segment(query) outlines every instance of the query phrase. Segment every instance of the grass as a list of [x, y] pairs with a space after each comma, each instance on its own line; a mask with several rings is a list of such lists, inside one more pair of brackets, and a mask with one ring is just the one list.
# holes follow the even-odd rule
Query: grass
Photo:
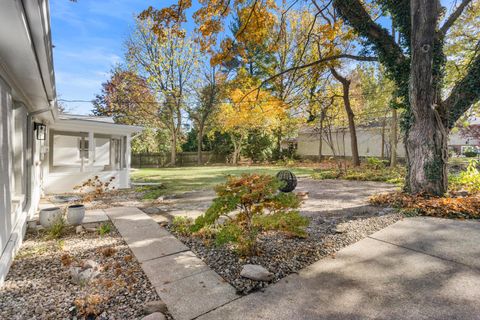
[[133, 172], [131, 176], [133, 182], [155, 182], [162, 183], [162, 186], [138, 186], [137, 190], [144, 193], [143, 199], [155, 199], [163, 195], [176, 194], [196, 190], [202, 190], [211, 189], [216, 185], [225, 182], [228, 175], [238, 176], [244, 173], [254, 173], [274, 175], [279, 171], [285, 169], [290, 170], [298, 176], [309, 176], [314, 172], [314, 168], [289, 168], [277, 166], [242, 166], [238, 167], [230, 166], [211, 166], [207, 167], [188, 167], [166, 168], [159, 168], [139, 169]]

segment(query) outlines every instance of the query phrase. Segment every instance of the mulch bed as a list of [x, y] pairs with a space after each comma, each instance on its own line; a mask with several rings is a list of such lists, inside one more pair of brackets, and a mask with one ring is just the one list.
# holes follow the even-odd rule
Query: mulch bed
[[[47, 240], [45, 233], [36, 231], [28, 233], [20, 250], [15, 259], [6, 279], [5, 284], [0, 290], [0, 319], [94, 319], [140, 319], [143, 315], [142, 308], [145, 302], [159, 300], [157, 294], [141, 269], [140, 265], [114, 227], [110, 225], [111, 232], [102, 236], [97, 232], [76, 233], [74, 228], [67, 229], [66, 234], [57, 240]], [[69, 267], [79, 261], [89, 260], [97, 262], [100, 268], [99, 276], [87, 283], [77, 284], [71, 283]]]
[[[325, 218], [319, 217], [313, 218], [307, 230], [310, 235], [306, 238], [296, 238], [288, 237], [280, 233], [272, 233], [260, 235], [258, 248], [260, 253], [256, 256], [250, 257], [241, 257], [229, 246], [218, 247], [205, 240], [198, 237], [189, 237], [173, 233], [214, 270], [237, 289], [238, 293], [245, 294], [266, 287], [271, 283], [275, 282], [288, 275], [294, 273], [324, 257], [334, 257], [335, 252], [346, 246], [356, 242], [375, 232], [384, 228], [403, 218], [402, 214], [383, 211], [379, 209], [379, 214], [370, 214], [363, 217], [347, 218]], [[240, 272], [244, 264], [260, 264], [276, 276], [272, 282], [255, 281], [241, 277]]]

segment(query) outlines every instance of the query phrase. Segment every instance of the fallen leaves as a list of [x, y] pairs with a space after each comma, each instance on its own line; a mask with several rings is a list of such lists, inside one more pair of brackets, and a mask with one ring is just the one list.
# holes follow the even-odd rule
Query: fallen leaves
[[402, 209], [405, 213], [444, 218], [473, 219], [480, 218], [480, 194], [469, 195], [465, 197], [437, 197], [421, 195], [411, 195], [401, 192], [395, 192], [372, 196], [369, 200], [370, 203], [376, 205], [386, 205]]

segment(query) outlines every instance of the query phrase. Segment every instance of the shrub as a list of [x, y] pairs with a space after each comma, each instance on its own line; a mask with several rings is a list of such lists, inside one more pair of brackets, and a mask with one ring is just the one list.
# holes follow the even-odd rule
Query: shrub
[[50, 239], [58, 239], [62, 237], [65, 232], [66, 225], [65, 220], [63, 217], [59, 217], [54, 223], [47, 231], [47, 238]]
[[[297, 209], [301, 203], [293, 193], [279, 193], [278, 189], [281, 184], [276, 178], [268, 175], [245, 174], [240, 177], [229, 177], [227, 183], [219, 185], [215, 188], [217, 195], [212, 204], [205, 214], [197, 218], [190, 228], [191, 232], [198, 234], [207, 228], [214, 228], [215, 244], [220, 245], [231, 243], [235, 244], [237, 251], [243, 255], [255, 255], [257, 237], [260, 232], [274, 230], [288, 233], [294, 236], [305, 236], [306, 234], [303, 228], [308, 224], [308, 220], [300, 215]], [[228, 217], [228, 222], [222, 225], [214, 223], [222, 216]], [[228, 214], [235, 212], [233, 218]], [[212, 235], [211, 231], [207, 234]]]
[[367, 158], [366, 159], [366, 166], [373, 169], [381, 169], [386, 167], [386, 165], [385, 161], [375, 157], [369, 157]]
[[103, 236], [110, 233], [111, 231], [111, 227], [109, 223], [104, 223], [98, 228], [98, 232], [100, 236]]
[[191, 228], [193, 223], [192, 219], [180, 216], [175, 216], [172, 222], [171, 230], [174, 232], [184, 236], [187, 235], [191, 234], [191, 232], [190, 228]]
[[85, 193], [83, 201], [88, 202], [100, 197], [110, 190], [114, 190], [116, 188], [113, 186], [111, 186], [115, 177], [110, 177], [107, 181], [102, 181], [99, 176], [95, 176], [92, 178], [90, 178], [79, 185], [74, 187], [74, 190], [78, 190], [80, 192]]
[[470, 193], [476, 193], [480, 192], [480, 172], [478, 169], [480, 162], [479, 160], [473, 160], [470, 160], [466, 170], [462, 171], [456, 175], [451, 176], [449, 183], [451, 189], [456, 190], [464, 189]]
[[470, 151], [465, 151], [464, 154], [464, 156], [470, 158], [477, 157], [477, 152], [476, 152], [472, 150], [468, 150]]
[[[342, 171], [335, 169], [323, 170], [316, 172], [312, 175], [312, 178], [321, 180], [326, 179], [340, 179], [362, 181], [375, 181], [391, 183], [401, 185], [404, 183], [405, 172], [405, 168], [401, 167], [390, 168], [385, 166], [385, 165], [381, 160], [377, 160], [382, 164], [380, 164], [375, 161], [371, 164], [367, 164], [364, 166], [356, 168], [350, 168], [346, 171]], [[373, 157], [368, 159], [374, 159]]]

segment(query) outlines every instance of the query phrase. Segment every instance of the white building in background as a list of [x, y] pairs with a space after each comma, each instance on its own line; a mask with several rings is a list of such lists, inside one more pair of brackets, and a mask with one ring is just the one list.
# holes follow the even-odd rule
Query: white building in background
[[46, 193], [68, 192], [88, 178], [97, 175], [102, 179], [108, 179], [113, 176], [116, 187], [125, 188], [129, 186], [130, 152], [131, 135], [143, 129], [139, 127], [113, 124], [112, 119], [59, 114], [56, 101], [56, 90], [53, 63], [48, 0], [9, 0], [0, 2], [0, 216], [0, 284], [2, 283], [15, 253], [21, 244], [26, 228], [26, 222], [36, 212], [40, 198]]
[[[390, 132], [388, 126], [384, 131], [380, 126], [373, 125], [369, 126], [359, 126], [356, 128], [358, 149], [360, 157], [382, 157], [382, 141], [383, 143], [383, 156], [389, 158], [391, 148], [390, 143]], [[288, 148], [289, 145], [294, 147], [299, 157], [307, 159], [310, 158], [314, 159], [318, 158], [319, 153], [321, 136], [313, 127], [305, 126], [299, 130], [298, 136], [283, 143], [283, 148]], [[352, 157], [351, 145], [348, 127], [344, 128], [336, 128], [332, 129], [331, 138], [328, 143], [323, 137], [322, 148], [322, 156], [339, 156]], [[480, 141], [472, 138], [462, 136], [457, 130], [452, 130], [449, 136], [448, 146], [451, 151], [458, 155], [472, 147], [477, 148], [480, 146]], [[399, 131], [398, 136], [397, 151], [397, 155], [400, 159], [405, 157], [405, 148], [403, 142], [402, 135]], [[469, 121], [470, 125], [480, 125], [480, 119], [472, 118]], [[334, 153], [332, 150], [332, 144], [334, 148]]]

